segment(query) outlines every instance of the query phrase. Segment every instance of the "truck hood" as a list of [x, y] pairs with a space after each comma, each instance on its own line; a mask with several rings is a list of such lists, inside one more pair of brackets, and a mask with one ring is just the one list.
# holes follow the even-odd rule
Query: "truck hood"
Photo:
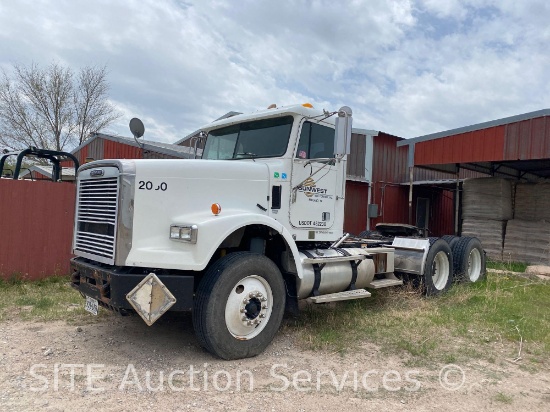
[[[161, 244], [167, 240], [171, 224], [199, 224], [218, 218], [218, 219], [233, 215], [250, 214], [258, 214], [267, 215], [269, 206], [268, 198], [269, 192], [269, 170], [266, 164], [245, 161], [191, 160], [136, 160], [135, 165], [134, 202], [134, 245], [144, 242]], [[222, 210], [218, 217], [212, 214], [211, 206], [215, 203], [219, 204]], [[156, 227], [151, 227], [153, 221]]]
[[150, 177], [161, 177], [203, 179], [208, 179], [223, 180], [228, 179], [233, 180], [237, 179], [254, 180], [257, 178], [267, 179], [268, 175], [268, 170], [266, 165], [258, 162], [244, 161], [216, 160], [188, 159], [176, 159], [172, 160], [160, 159], [146, 159], [142, 160], [135, 160], [136, 170], [136, 174], [145, 173]]

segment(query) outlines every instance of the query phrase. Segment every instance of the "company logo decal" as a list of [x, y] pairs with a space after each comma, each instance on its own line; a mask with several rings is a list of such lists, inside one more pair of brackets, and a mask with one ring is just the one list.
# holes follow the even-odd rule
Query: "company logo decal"
[[304, 193], [309, 199], [314, 196], [317, 197], [321, 195], [320, 197], [327, 197], [332, 198], [332, 196], [327, 194], [327, 189], [323, 188], [317, 187], [314, 179], [310, 177], [304, 181], [301, 186], [298, 187], [297, 190]]

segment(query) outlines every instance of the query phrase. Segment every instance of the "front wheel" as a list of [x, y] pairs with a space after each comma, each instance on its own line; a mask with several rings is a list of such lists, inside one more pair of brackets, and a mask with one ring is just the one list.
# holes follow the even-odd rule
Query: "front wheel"
[[284, 313], [286, 292], [283, 278], [277, 266], [265, 256], [249, 252], [237, 252], [225, 256], [212, 265], [206, 272], [197, 289], [193, 312], [193, 324], [198, 340], [203, 347], [218, 357], [229, 360], [256, 356], [265, 350], [274, 337], [280, 326]]

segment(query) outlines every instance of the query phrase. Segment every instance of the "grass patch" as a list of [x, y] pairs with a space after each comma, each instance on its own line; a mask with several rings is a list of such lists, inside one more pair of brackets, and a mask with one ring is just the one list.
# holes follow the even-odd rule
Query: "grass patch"
[[287, 326], [297, 331], [303, 345], [312, 350], [325, 349], [331, 351], [356, 350], [365, 343], [374, 344], [391, 353], [403, 353], [412, 361], [456, 362], [467, 359], [478, 358], [495, 362], [495, 344], [506, 349], [504, 356], [512, 358], [517, 356], [520, 337], [524, 340], [522, 356], [530, 355], [544, 359], [550, 355], [550, 283], [511, 275], [489, 274], [486, 280], [473, 284], [457, 284], [447, 293], [439, 297], [427, 298], [408, 287], [375, 290], [370, 298], [327, 305], [308, 305], [296, 322]]
[[528, 265], [527, 263], [521, 262], [516, 262], [494, 261], [487, 261], [486, 265], [488, 269], [493, 269], [511, 272], [515, 272], [524, 273]]
[[494, 396], [494, 400], [501, 403], [507, 404], [511, 404], [513, 401], [513, 397], [509, 395], [507, 395], [501, 392], [499, 392]]
[[[79, 293], [70, 287], [68, 277], [62, 276], [54, 276], [35, 281], [25, 281], [16, 275], [9, 279], [0, 281], [0, 321], [11, 319], [50, 321], [55, 320], [83, 321], [95, 319], [84, 310], [84, 300]], [[100, 311], [100, 315], [106, 316], [106, 311]]]

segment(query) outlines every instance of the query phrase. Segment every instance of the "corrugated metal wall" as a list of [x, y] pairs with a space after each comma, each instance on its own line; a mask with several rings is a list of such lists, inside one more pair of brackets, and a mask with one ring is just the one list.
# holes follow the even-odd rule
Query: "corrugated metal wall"
[[550, 158], [550, 121], [548, 116], [539, 117], [488, 128], [416, 143], [414, 161], [416, 165], [445, 164], [491, 161], [512, 161]]
[[347, 169], [347, 175], [353, 179], [364, 180], [365, 178], [365, 163], [366, 141], [366, 136], [361, 134], [357, 134], [353, 133], [350, 144], [350, 155], [348, 156]]
[[[78, 152], [74, 153], [75, 157], [79, 160], [80, 164], [84, 164], [86, 162], [86, 158], [90, 156], [88, 156], [88, 151], [89, 145], [82, 147]], [[69, 167], [74, 165], [70, 161], [66, 163]]]
[[346, 186], [346, 192], [344, 216], [344, 231], [350, 233], [357, 235], [362, 231], [366, 229], [367, 221], [368, 193], [368, 184], [352, 181], [347, 181]]
[[[36, 279], [49, 276], [56, 273], [68, 275], [71, 248], [76, 190], [76, 185], [69, 183], [56, 183], [45, 181], [17, 181], [0, 179], [0, 214], [2, 221], [2, 236], [0, 240], [0, 276], [5, 279], [14, 275], [23, 276], [29, 279]], [[75, 155], [82, 165], [88, 156], [96, 160], [122, 158], [142, 158], [142, 151], [138, 148], [98, 137], [75, 153]], [[173, 158], [173, 157], [148, 151], [143, 157], [150, 158]], [[63, 167], [73, 167], [72, 161], [62, 161]], [[32, 172], [35, 179], [45, 176]]]
[[[408, 146], [397, 147], [396, 143], [402, 139], [381, 132], [378, 136], [374, 136], [373, 147], [373, 183], [371, 202], [379, 206], [379, 217], [371, 220], [371, 228], [380, 223], [409, 223], [409, 186], [401, 183], [409, 183], [408, 162]], [[412, 220], [411, 224], [416, 225], [416, 202], [418, 197], [426, 197], [430, 199], [430, 210], [429, 227], [434, 236], [452, 233], [454, 226], [454, 209], [453, 194], [443, 188], [414, 186], [413, 191]], [[414, 181], [429, 181], [447, 179], [455, 179], [457, 175], [418, 168], [414, 168], [413, 173]], [[478, 173], [465, 170], [460, 172], [460, 177], [477, 177]]]
[[95, 160], [103, 159], [104, 147], [104, 139], [102, 138], [95, 138], [94, 140], [90, 142], [87, 146], [88, 150], [88, 157], [89, 157]]
[[413, 224], [416, 224], [416, 208], [418, 198], [426, 198], [430, 199], [428, 226], [430, 236], [442, 236], [454, 233], [454, 211], [455, 207], [454, 200], [454, 191], [437, 188], [423, 187], [415, 187], [413, 194]]
[[[414, 181], [427, 181], [446, 180], [450, 179], [452, 180], [456, 179], [456, 174], [452, 173], [445, 172], [432, 170], [419, 167], [414, 167]], [[459, 172], [459, 179], [486, 177], [489, 175], [478, 172], [466, 169], [461, 168]], [[407, 177], [407, 182], [409, 180]]]
[[505, 136], [505, 126], [498, 126], [490, 128], [468, 132], [432, 140], [415, 143], [414, 165], [421, 165], [459, 163], [502, 160]]
[[373, 183], [372, 203], [377, 204], [379, 211], [379, 217], [371, 220], [371, 228], [374, 228], [376, 224], [385, 222], [386, 223], [408, 223], [408, 188], [401, 185], [382, 183]]
[[402, 139], [381, 132], [373, 138], [373, 182], [399, 183], [409, 181], [408, 177], [407, 158], [408, 150], [407, 146], [397, 147], [396, 142]]
[[103, 159], [138, 159], [142, 158], [142, 150], [139, 148], [105, 139], [103, 145], [104, 146]]
[[[74, 154], [82, 165], [85, 163], [87, 158], [91, 158], [95, 160], [112, 159], [138, 159], [142, 158], [142, 150], [136, 147], [97, 137], [87, 145], [83, 147]], [[148, 158], [170, 158], [156, 153], [154, 155], [150, 154]], [[69, 161], [63, 161], [62, 164], [65, 167], [71, 167], [74, 165]]]
[[550, 120], [546, 116], [513, 123], [506, 125], [505, 128], [504, 147], [503, 160], [525, 160], [550, 158]]
[[71, 254], [71, 243], [73, 227], [76, 186], [70, 183], [58, 183], [43, 181], [17, 181], [5, 179], [0, 179], [0, 215], [2, 220], [0, 242], [0, 276], [4, 279], [8, 279], [13, 276], [22, 276], [29, 279], [36, 279], [45, 277], [55, 274], [68, 274]]
[[379, 211], [379, 217], [375, 219], [371, 219], [371, 228], [374, 228], [377, 223], [407, 223], [408, 219], [408, 188], [399, 184], [399, 183], [408, 181], [408, 176], [407, 159], [408, 149], [406, 146], [398, 147], [395, 145], [400, 138], [380, 132], [379, 135], [374, 137], [373, 144], [373, 185], [371, 202], [378, 205]]

